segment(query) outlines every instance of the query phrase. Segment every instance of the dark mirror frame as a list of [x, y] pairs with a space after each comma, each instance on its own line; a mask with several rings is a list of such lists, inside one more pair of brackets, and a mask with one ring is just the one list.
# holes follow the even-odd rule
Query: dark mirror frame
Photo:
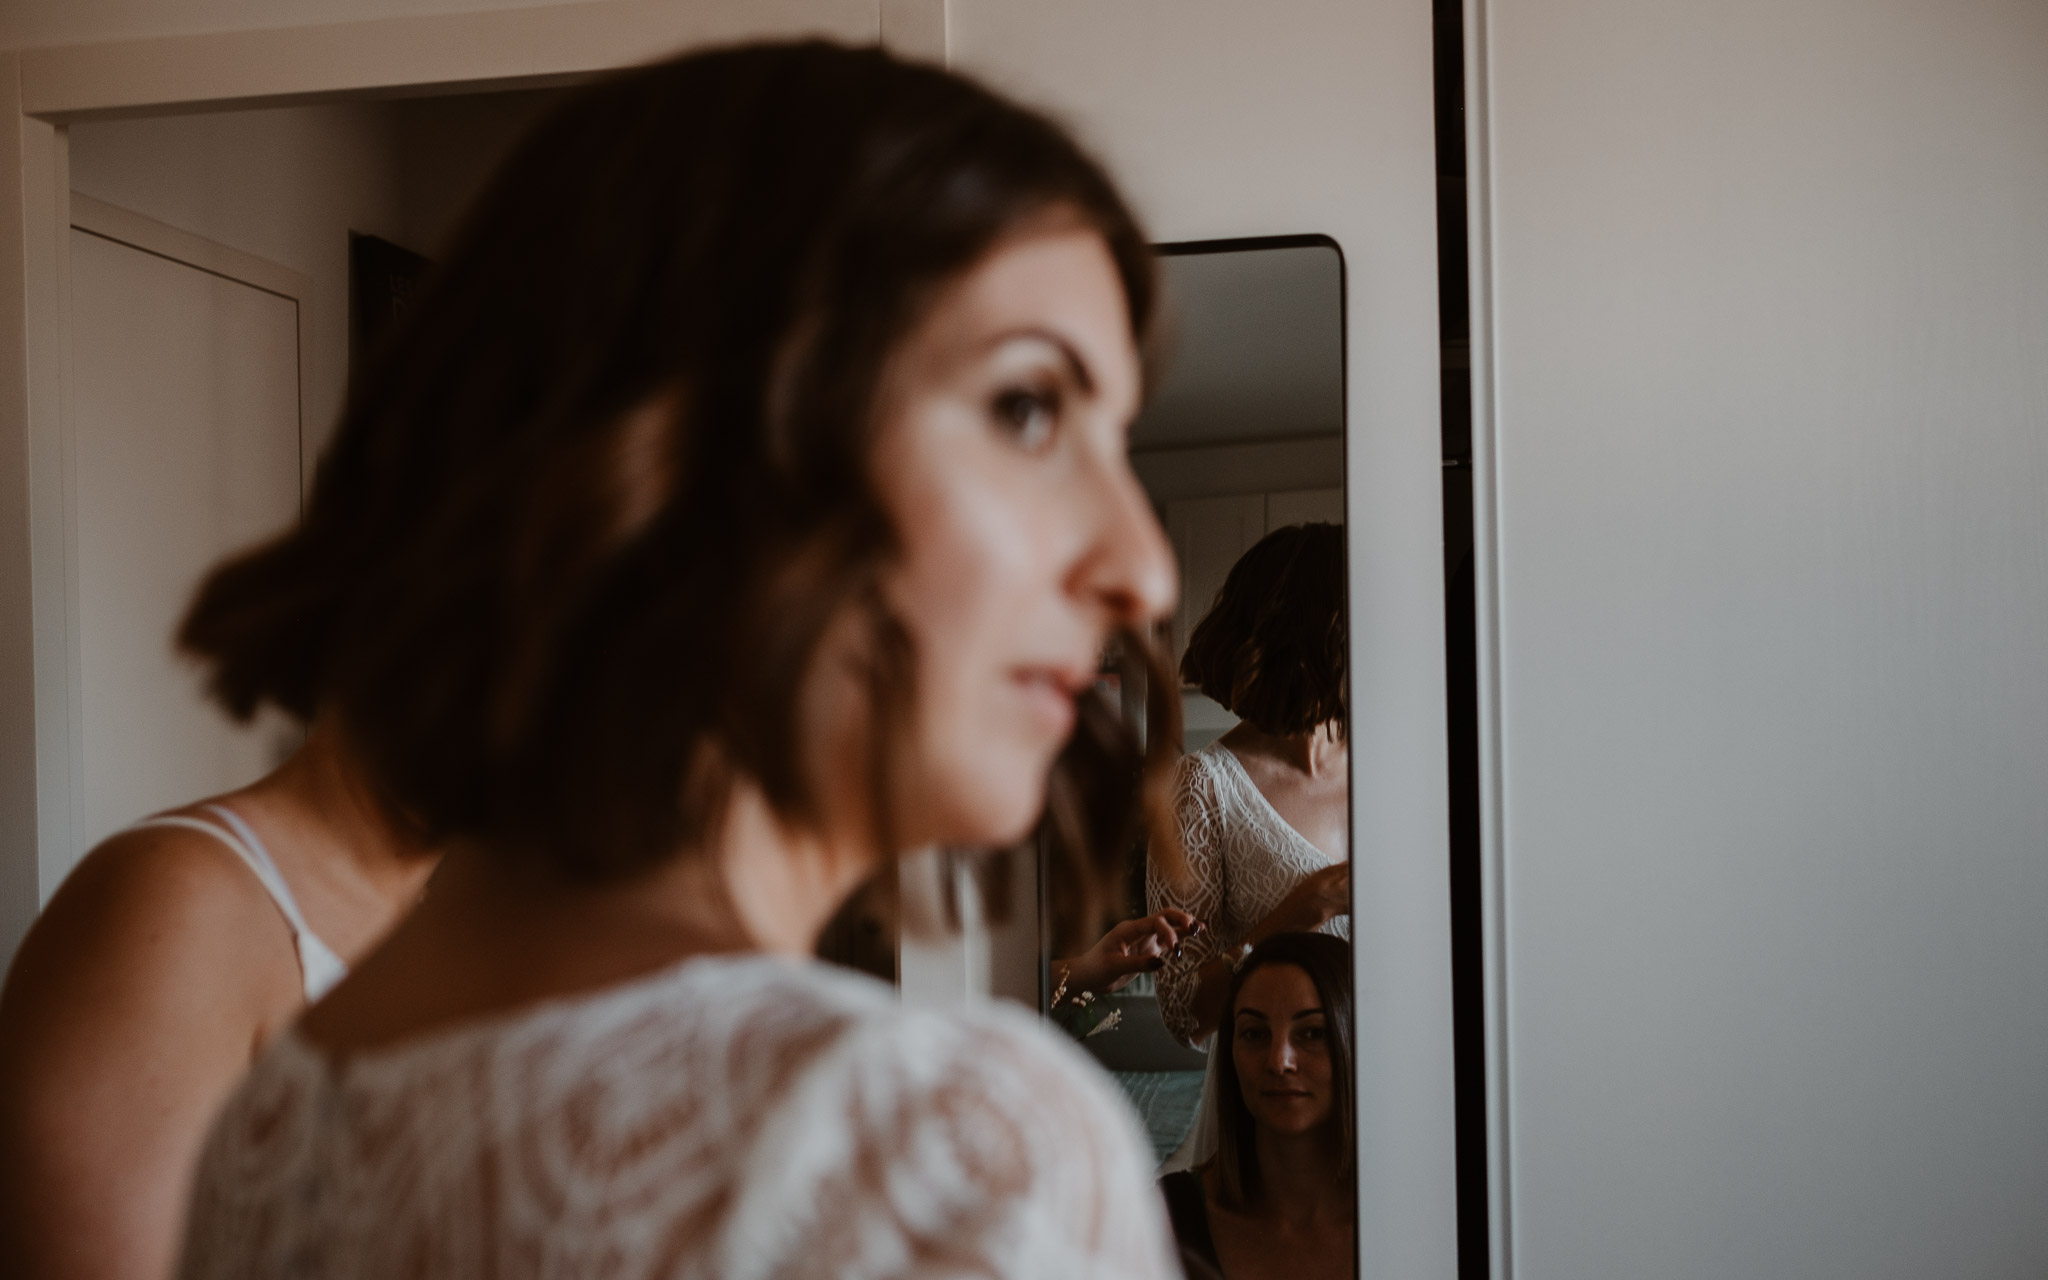
[[[1153, 245], [1159, 258], [1168, 258], [1300, 248], [1327, 248], [1335, 254], [1338, 271], [1340, 438], [1342, 447], [1341, 482], [1346, 506], [1346, 580], [1348, 585], [1349, 507], [1351, 491], [1348, 479], [1350, 421], [1349, 410], [1349, 291], [1348, 262], [1342, 246], [1334, 237], [1319, 232], [1166, 242]], [[1049, 873], [1051, 861], [1041, 835], [1036, 843], [1039, 942], [1038, 955], [1039, 1010], [1042, 1016], [1049, 1016], [1054, 937]], [[1355, 777], [1347, 777], [1347, 826], [1355, 832]], [[1347, 584], [1346, 607], [1348, 621], [1352, 602]], [[1171, 295], [1163, 295], [1165, 306], [1173, 306]], [[1356, 849], [1350, 849], [1346, 857], [1356, 857]], [[1169, 352], [1165, 368], [1170, 368], [1172, 356]]]

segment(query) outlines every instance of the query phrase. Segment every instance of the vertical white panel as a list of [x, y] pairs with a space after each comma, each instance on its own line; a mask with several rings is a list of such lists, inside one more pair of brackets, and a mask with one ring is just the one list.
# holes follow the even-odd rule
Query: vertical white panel
[[935, 850], [904, 857], [897, 868], [901, 910], [898, 945], [898, 992], [904, 1003], [913, 1007], [956, 1008], [987, 999], [996, 994], [992, 935], [983, 911], [978, 886], [965, 863], [942, 858]]
[[152, 811], [243, 784], [264, 773], [272, 746], [260, 730], [233, 727], [202, 695], [196, 671], [172, 652], [172, 634], [202, 574], [225, 554], [279, 531], [297, 517], [300, 457], [297, 315], [293, 301], [82, 231], [72, 231], [73, 397], [84, 825], [75, 855], [114, 829]]
[[1002, 918], [989, 920], [990, 988], [992, 995], [1037, 1008], [1040, 1001], [1040, 942], [1041, 926], [1038, 897], [1039, 851], [1028, 846], [1009, 855], [1009, 874]]
[[2018, 1277], [2048, 1271], [2048, 534], [2048, 6], [1999, 0], [1746, 0], [1652, 7], [1615, 0], [1481, 2], [1490, 268], [1498, 628], [1504, 1052], [1512, 1271], [1521, 1280], [1633, 1277]]
[[38, 844], [56, 816], [43, 777], [52, 763], [66, 760], [64, 734], [49, 725], [63, 711], [62, 626], [52, 626], [43, 606], [53, 604], [56, 618], [62, 617], [62, 512], [33, 499], [38, 489], [62, 483], [61, 437], [55, 428], [62, 346], [38, 320], [62, 308], [61, 263], [41, 260], [32, 247], [57, 240], [63, 187], [51, 178], [64, 172], [63, 130], [19, 116], [19, 62], [15, 53], [0, 53], [0, 208], [0, 966], [10, 962], [16, 944], [38, 911]]

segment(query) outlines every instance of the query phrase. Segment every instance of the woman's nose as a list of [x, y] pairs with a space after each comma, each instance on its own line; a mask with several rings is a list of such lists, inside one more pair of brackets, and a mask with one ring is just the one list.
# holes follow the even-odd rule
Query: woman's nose
[[1298, 1060], [1294, 1045], [1287, 1037], [1281, 1036], [1274, 1039], [1269, 1060], [1270, 1068], [1277, 1074], [1293, 1074], [1298, 1068]]
[[1166, 615], [1177, 599], [1178, 575], [1172, 550], [1150, 504], [1125, 460], [1118, 459], [1114, 466], [1105, 468], [1096, 488], [1102, 508], [1097, 539], [1081, 569], [1080, 589], [1101, 601], [1120, 625], [1143, 626]]

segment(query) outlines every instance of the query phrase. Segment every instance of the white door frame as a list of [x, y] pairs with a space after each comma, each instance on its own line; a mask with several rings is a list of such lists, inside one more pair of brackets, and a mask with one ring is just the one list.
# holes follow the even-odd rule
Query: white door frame
[[[5, 966], [48, 891], [44, 868], [73, 844], [79, 712], [75, 694], [75, 564], [71, 556], [66, 377], [69, 345], [68, 232], [75, 208], [70, 192], [67, 127], [72, 121], [563, 84], [677, 51], [746, 39], [811, 35], [886, 45], [908, 55], [943, 61], [946, 53], [946, 0], [588, 0], [578, 3], [490, 12], [398, 17], [326, 25], [0, 51], [0, 968]], [[309, 307], [300, 306], [302, 359]]]

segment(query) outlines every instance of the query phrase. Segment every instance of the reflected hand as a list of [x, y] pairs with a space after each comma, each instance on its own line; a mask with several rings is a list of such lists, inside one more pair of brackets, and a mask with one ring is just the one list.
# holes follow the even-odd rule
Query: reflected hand
[[1067, 971], [1069, 991], [1105, 994], [1119, 989], [1138, 973], [1160, 969], [1184, 942], [1198, 935], [1205, 927], [1188, 912], [1170, 907], [1146, 917], [1124, 921], [1111, 929], [1082, 955], [1059, 963]]
[[1293, 931], [1309, 932], [1316, 930], [1333, 918], [1350, 913], [1350, 864], [1346, 862], [1320, 869], [1300, 881], [1253, 932], [1258, 941], [1275, 933]]

